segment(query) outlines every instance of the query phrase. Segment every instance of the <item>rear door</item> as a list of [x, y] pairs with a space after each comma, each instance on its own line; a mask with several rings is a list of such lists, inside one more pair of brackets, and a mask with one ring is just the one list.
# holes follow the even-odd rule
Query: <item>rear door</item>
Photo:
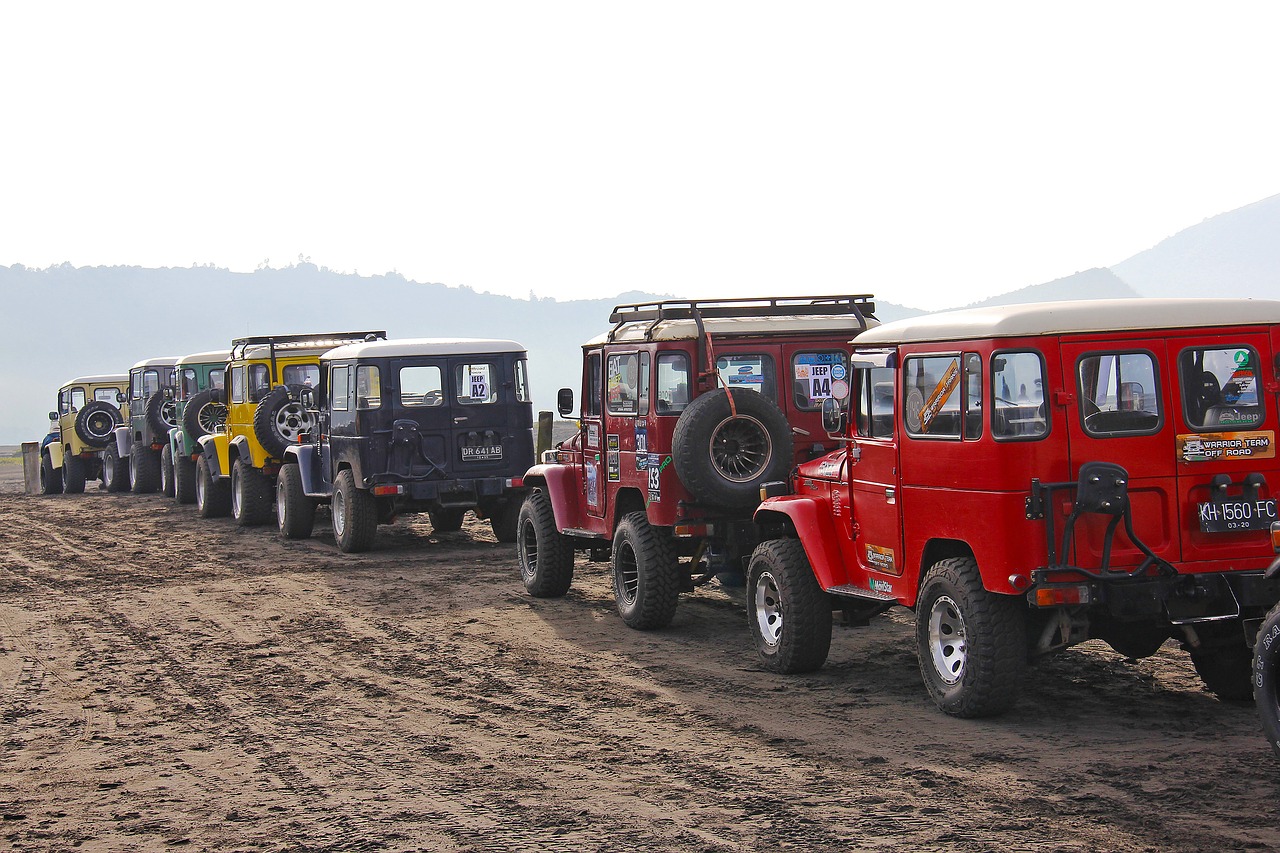
[[[1175, 453], [1176, 418], [1170, 388], [1175, 379], [1168, 375], [1165, 340], [1155, 338], [1097, 341], [1062, 341], [1063, 384], [1074, 394], [1074, 406], [1069, 407], [1066, 419], [1070, 442], [1071, 478], [1078, 476], [1079, 466], [1086, 461], [1105, 461], [1122, 465], [1130, 475], [1128, 487], [1135, 533], [1157, 556], [1172, 562], [1181, 559]], [[1074, 562], [1089, 569], [1100, 566], [1109, 516], [1085, 516], [1076, 525]], [[1128, 540], [1121, 528], [1115, 535], [1110, 567], [1136, 566], [1144, 557]]]
[[452, 392], [449, 386], [450, 365], [447, 358], [437, 357], [391, 359], [390, 364], [391, 376], [383, 380], [393, 393], [394, 421], [411, 421], [416, 426], [419, 437], [413, 446], [400, 449], [398, 453], [388, 455], [388, 465], [394, 473], [406, 476], [423, 476], [439, 468], [452, 472], [451, 451], [455, 444], [455, 426], [453, 420]]
[[466, 479], [496, 476], [505, 470], [505, 460], [515, 449], [504, 446], [504, 435], [509, 431], [508, 424], [509, 413], [514, 405], [514, 364], [508, 368], [502, 356], [477, 354], [449, 358], [447, 362], [451, 429], [451, 467], [457, 478]]
[[1267, 559], [1271, 554], [1269, 527], [1277, 519], [1275, 495], [1280, 489], [1280, 469], [1276, 455], [1277, 417], [1274, 395], [1267, 392], [1266, 368], [1273, 363], [1270, 341], [1265, 331], [1222, 333], [1170, 340], [1170, 360], [1177, 365], [1176, 458], [1184, 561]]

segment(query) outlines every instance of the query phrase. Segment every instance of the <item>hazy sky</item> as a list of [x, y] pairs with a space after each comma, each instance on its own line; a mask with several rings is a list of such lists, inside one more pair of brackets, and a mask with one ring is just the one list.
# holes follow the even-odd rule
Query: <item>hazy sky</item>
[[186, 266], [209, 263], [237, 270], [286, 266], [302, 256], [334, 270], [383, 273], [513, 295], [577, 298], [641, 289], [685, 296], [867, 291], [912, 306], [942, 308], [1122, 260], [1203, 219], [1280, 192], [1279, 4], [1178, 2], [964, 3], [953, 2], [595, 3], [9, 3], [0, 8], [0, 264]]

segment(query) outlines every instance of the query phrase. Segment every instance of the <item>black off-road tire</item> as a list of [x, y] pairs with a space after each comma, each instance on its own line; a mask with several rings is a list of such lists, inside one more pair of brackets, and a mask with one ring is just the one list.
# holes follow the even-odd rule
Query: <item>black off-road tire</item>
[[195, 482], [195, 502], [198, 516], [202, 518], [226, 517], [231, 509], [231, 494], [229, 478], [214, 479], [205, 456], [201, 455], [196, 463]]
[[312, 536], [317, 507], [316, 501], [305, 494], [298, 464], [284, 464], [279, 471], [276, 488], [276, 509], [278, 529], [283, 538], [291, 540], [307, 539]]
[[429, 517], [434, 531], [439, 533], [452, 532], [461, 530], [467, 510], [462, 508], [446, 507], [429, 512]]
[[375, 499], [367, 491], [356, 487], [354, 476], [350, 469], [344, 469], [337, 476], [331, 501], [331, 513], [334, 536], [339, 548], [345, 553], [363, 552], [371, 549], [376, 534], [378, 513]]
[[62, 468], [53, 468], [51, 452], [46, 450], [41, 454], [40, 477], [40, 490], [43, 495], [61, 494], [63, 490]]
[[121, 493], [130, 489], [130, 464], [128, 459], [119, 457], [117, 444], [113, 440], [103, 451], [101, 460], [102, 470], [102, 483], [106, 491], [110, 493]]
[[533, 597], [552, 598], [564, 596], [571, 586], [574, 568], [574, 553], [569, 539], [558, 531], [550, 501], [542, 489], [534, 488], [522, 503], [518, 516], [516, 543], [521, 575], [526, 589]]
[[204, 436], [212, 433], [214, 428], [225, 423], [227, 412], [223, 389], [207, 389], [194, 395], [187, 401], [183, 411], [182, 424], [186, 436], [193, 442]]
[[159, 455], [148, 446], [136, 444], [131, 449], [129, 460], [129, 465], [131, 489], [134, 494], [144, 494], [156, 491], [160, 484], [160, 464]]
[[74, 454], [68, 449], [64, 454], [62, 473], [63, 490], [65, 494], [80, 494], [85, 491], [86, 473], [86, 464], [82, 458]]
[[167, 497], [175, 497], [176, 489], [174, 478], [175, 471], [171, 445], [166, 443], [161, 452], [160, 459], [160, 492]]
[[497, 511], [490, 518], [490, 524], [494, 535], [498, 542], [506, 544], [514, 543], [516, 541], [519, 518], [522, 503], [512, 499], [502, 504]]
[[1200, 649], [1188, 649], [1192, 662], [1206, 689], [1223, 701], [1234, 702], [1247, 701], [1254, 697], [1254, 672], [1253, 655], [1247, 646], [1242, 633], [1234, 623], [1222, 623], [1235, 629], [1226, 631], [1226, 637], [1213, 639], [1202, 637], [1204, 644]]
[[282, 458], [287, 447], [297, 442], [299, 435], [311, 431], [311, 417], [286, 386], [275, 386], [256, 406], [253, 419], [254, 433], [264, 450], [273, 458]]
[[1280, 759], [1280, 604], [1276, 604], [1267, 615], [1260, 626], [1254, 646], [1252, 671], [1254, 700], [1261, 721], [1263, 732], [1276, 757]]
[[144, 412], [147, 423], [155, 440], [167, 438], [169, 430], [174, 427], [178, 426], [174, 401], [166, 397], [163, 392], [157, 391], [148, 396], [144, 404]]
[[930, 568], [921, 587], [916, 609], [916, 631], [919, 665], [926, 688], [938, 707], [949, 715], [965, 718], [992, 716], [1005, 712], [1017, 700], [1027, 664], [1026, 609], [1020, 597], [994, 594], [984, 589], [977, 564], [970, 558], [952, 558], [937, 562]]
[[270, 482], [264, 474], [242, 459], [237, 459], [233, 465], [231, 475], [231, 515], [239, 526], [256, 526], [268, 523], [271, 519], [273, 497]]
[[759, 392], [738, 390], [732, 392], [737, 414], [735, 419], [729, 403], [729, 391], [721, 389], [696, 397], [678, 418], [672, 437], [672, 458], [677, 476], [695, 499], [704, 504], [735, 509], [750, 509], [759, 503], [759, 488], [764, 482], [786, 480], [793, 463], [793, 440], [790, 426], [780, 408]]
[[612, 559], [613, 583], [618, 612], [628, 626], [638, 630], [656, 630], [670, 625], [676, 610], [681, 586], [677, 558], [671, 537], [666, 531], [651, 526], [645, 512], [635, 512], [625, 515], [615, 531]]
[[174, 475], [175, 499], [178, 504], [193, 504], [195, 500], [195, 489], [196, 467], [195, 462], [189, 457], [180, 455], [174, 459]]
[[749, 564], [747, 587], [749, 626], [760, 658], [766, 669], [780, 673], [802, 673], [818, 669], [825, 663], [831, 645], [833, 601], [817, 581], [800, 541], [795, 539], [778, 539], [762, 543], [756, 547]]
[[89, 402], [78, 411], [74, 423], [75, 434], [87, 445], [96, 448], [103, 448], [112, 440], [114, 429], [122, 423], [121, 412], [117, 407], [105, 401], [95, 400]]

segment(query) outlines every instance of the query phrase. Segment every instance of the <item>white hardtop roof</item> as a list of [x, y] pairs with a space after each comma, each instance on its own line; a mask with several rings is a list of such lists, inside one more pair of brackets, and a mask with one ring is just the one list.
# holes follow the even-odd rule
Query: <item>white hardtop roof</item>
[[173, 357], [159, 357], [143, 360], [133, 365], [129, 370], [148, 367], [171, 366], [175, 365], [180, 358], [175, 356]]
[[455, 355], [482, 355], [495, 352], [525, 352], [525, 347], [516, 341], [500, 339], [458, 338], [416, 338], [366, 342], [345, 345], [328, 350], [322, 357], [327, 360], [354, 358], [370, 358]]
[[89, 375], [75, 378], [64, 383], [60, 386], [60, 390], [69, 387], [83, 385], [113, 384], [120, 385], [122, 384], [127, 385], [129, 380], [128, 374], [110, 374], [106, 375]]
[[224, 364], [230, 360], [230, 354], [229, 350], [223, 349], [190, 354], [180, 357], [175, 364], [181, 365], [198, 364], [213, 364], [222, 363]]
[[[284, 346], [276, 345], [275, 350], [275, 357], [277, 361], [300, 358], [313, 358], [322, 354], [330, 348], [326, 345], [310, 346]], [[271, 356], [271, 347], [266, 344], [254, 344], [246, 347], [237, 361], [261, 360], [268, 360]]]
[[[766, 317], [706, 318], [703, 322], [704, 329], [715, 337], [738, 337], [812, 333], [859, 334], [858, 317], [847, 315], [819, 315]], [[614, 332], [604, 332], [590, 339], [584, 346], [594, 346], [610, 342], [617, 343], [655, 341], [692, 340], [698, 336], [697, 324], [691, 319], [670, 319], [655, 324], [651, 321], [633, 321], [625, 323]], [[868, 328], [878, 325], [878, 320], [866, 318]]]
[[988, 307], [942, 312], [887, 323], [863, 333], [852, 343], [857, 347], [878, 347], [895, 344], [994, 338], [1025, 337], [1079, 333], [1180, 329], [1280, 323], [1280, 301], [1266, 300], [1214, 298], [1126, 298], [1035, 303]]

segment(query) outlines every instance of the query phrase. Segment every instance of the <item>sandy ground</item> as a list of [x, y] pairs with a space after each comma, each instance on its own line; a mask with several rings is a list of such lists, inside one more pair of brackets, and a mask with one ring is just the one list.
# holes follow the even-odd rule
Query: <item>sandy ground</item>
[[381, 528], [376, 551], [355, 557], [337, 553], [322, 513], [316, 539], [285, 545], [268, 529], [239, 530], [228, 520], [204, 521], [164, 497], [103, 494], [45, 498], [17, 494], [13, 466], [0, 464], [0, 842], [13, 850], [406, 850], [752, 850], [769, 848], [1119, 851], [1280, 849], [1280, 767], [1271, 757], [1251, 705], [1225, 705], [1202, 691], [1185, 655], [1169, 644], [1156, 657], [1134, 663], [1092, 642], [1036, 667], [1014, 712], [994, 721], [954, 721], [933, 709], [920, 684], [906, 611], [859, 629], [838, 629], [827, 667], [807, 677], [775, 676], [756, 667], [742, 608], [717, 590], [686, 597], [671, 629], [649, 634], [628, 630], [615, 615], [604, 567], [579, 560], [574, 589], [562, 600], [533, 600], [522, 591], [513, 552], [472, 519], [460, 533], [435, 535], [425, 517]]

